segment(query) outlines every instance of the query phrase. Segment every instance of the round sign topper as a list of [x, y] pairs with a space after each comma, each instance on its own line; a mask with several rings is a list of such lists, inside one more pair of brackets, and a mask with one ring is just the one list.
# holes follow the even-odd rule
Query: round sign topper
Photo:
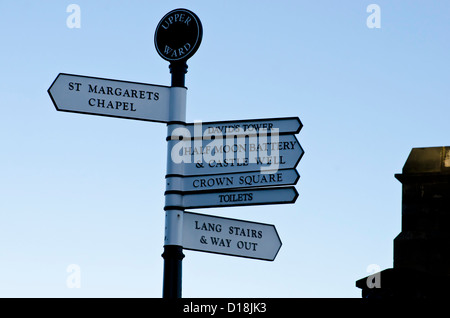
[[202, 26], [199, 18], [192, 12], [186, 9], [175, 9], [164, 16], [159, 23], [156, 29], [154, 40], [156, 49], [159, 55], [164, 59], [171, 62], [176, 61], [188, 60], [197, 50], [199, 48], [202, 38]]

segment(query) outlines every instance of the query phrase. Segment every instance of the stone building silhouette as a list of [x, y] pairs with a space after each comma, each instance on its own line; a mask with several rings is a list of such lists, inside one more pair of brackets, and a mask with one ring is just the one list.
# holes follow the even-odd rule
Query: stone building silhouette
[[394, 176], [402, 183], [402, 224], [401, 232], [394, 240], [393, 267], [374, 274], [356, 281], [356, 286], [362, 289], [362, 298], [369, 298], [396, 299], [400, 298], [427, 299], [441, 298], [450, 296], [450, 152], [450, 147], [430, 147], [428, 148], [413, 148], [410, 153], [401, 173]]

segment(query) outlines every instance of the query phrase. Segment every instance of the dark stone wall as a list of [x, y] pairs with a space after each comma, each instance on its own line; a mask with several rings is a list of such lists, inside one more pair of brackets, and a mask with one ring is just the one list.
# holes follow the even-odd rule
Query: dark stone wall
[[394, 240], [394, 260], [393, 269], [383, 270], [378, 276], [381, 282], [380, 288], [368, 288], [367, 283], [367, 277], [357, 281], [356, 286], [361, 288], [363, 297], [392, 298], [404, 297], [409, 298], [425, 298], [448, 297], [450, 293], [447, 286], [450, 279], [450, 147], [432, 147], [430, 148], [413, 148], [403, 168], [402, 173], [394, 175], [402, 184], [402, 228], [400, 233]]

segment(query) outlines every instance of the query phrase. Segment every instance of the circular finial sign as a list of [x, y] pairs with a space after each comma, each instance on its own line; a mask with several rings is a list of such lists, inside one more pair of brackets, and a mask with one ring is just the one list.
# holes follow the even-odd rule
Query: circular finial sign
[[187, 60], [195, 53], [200, 45], [202, 38], [202, 26], [199, 18], [192, 12], [186, 9], [175, 9], [164, 16], [159, 23], [156, 29], [154, 40], [156, 49], [159, 55], [164, 59], [170, 62]]

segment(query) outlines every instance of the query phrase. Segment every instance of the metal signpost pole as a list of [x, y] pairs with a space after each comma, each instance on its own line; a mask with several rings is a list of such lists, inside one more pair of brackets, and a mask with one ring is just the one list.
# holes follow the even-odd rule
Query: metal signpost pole
[[[195, 53], [200, 45], [202, 37], [202, 26], [198, 17], [191, 11], [184, 9], [176, 9], [163, 16], [156, 29], [154, 41], [157, 52], [163, 59], [170, 62], [170, 71], [172, 75], [169, 109], [169, 121], [167, 127], [168, 136], [167, 165], [167, 176], [173, 173], [174, 165], [171, 155], [172, 143], [177, 141], [171, 138], [173, 132], [176, 128], [185, 126], [186, 118], [186, 98], [185, 75], [187, 71], [186, 61]], [[163, 298], [170, 299], [181, 298], [182, 280], [183, 239], [182, 234], [184, 209], [180, 204], [182, 200], [182, 191], [165, 191], [165, 227], [164, 250], [162, 256], [164, 260], [163, 287]]]
[[[173, 202], [181, 201], [181, 194], [173, 193], [166, 195], [166, 207], [169, 207], [165, 212], [165, 228], [164, 251], [162, 255], [164, 262], [163, 287], [163, 298], [172, 299], [181, 298], [182, 282], [182, 259], [184, 258], [182, 242], [183, 213], [185, 209], [173, 207]], [[170, 67], [172, 75], [172, 81], [170, 109], [171, 119], [167, 126], [168, 137], [172, 136], [172, 131], [185, 123], [186, 111], [186, 88], [184, 87], [185, 79], [185, 74], [187, 71], [187, 66], [185, 62], [171, 63]], [[172, 162], [171, 153], [170, 140], [168, 141], [167, 162], [167, 174], [170, 174]]]

